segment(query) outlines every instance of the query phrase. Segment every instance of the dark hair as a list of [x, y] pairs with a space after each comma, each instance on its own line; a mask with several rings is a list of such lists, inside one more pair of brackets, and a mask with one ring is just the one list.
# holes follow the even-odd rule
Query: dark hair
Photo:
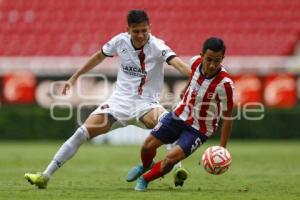
[[149, 24], [149, 18], [147, 14], [144, 10], [130, 10], [128, 13], [127, 17], [127, 21], [128, 25], [140, 23], [147, 22], [145, 23]]
[[203, 45], [202, 51], [203, 55], [205, 53], [207, 49], [209, 49], [216, 52], [222, 51], [223, 55], [225, 54], [226, 48], [226, 47], [222, 39], [214, 37], [210, 37], [212, 38], [209, 38], [205, 41]]

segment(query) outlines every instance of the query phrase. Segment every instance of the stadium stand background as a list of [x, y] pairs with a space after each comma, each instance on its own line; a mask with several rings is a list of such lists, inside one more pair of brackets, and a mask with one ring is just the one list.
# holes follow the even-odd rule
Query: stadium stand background
[[299, 39], [300, 29], [299, 23], [300, 19], [300, 0], [276, 0], [272, 1], [264, 0], [225, 0], [221, 1], [211, 0], [190, 0], [186, 1], [180, 0], [175, 0], [171, 2], [164, 0], [149, 1], [145, 0], [138, 1], [130, 0], [52, 0], [43, 1], [37, 0], [2, 0], [0, 4], [1, 14], [0, 55], [7, 56], [47, 56], [51, 55], [60, 56], [70, 55], [75, 56], [83, 56], [90, 55], [115, 34], [126, 30], [126, 14], [129, 9], [139, 8], [148, 10], [151, 20], [153, 33], [162, 38], [180, 55], [192, 55], [199, 52], [199, 43], [209, 36], [214, 35], [222, 37], [227, 42], [229, 55], [292, 55]]
[[[117, 33], [126, 31], [126, 16], [129, 9], [145, 9], [149, 13], [153, 34], [165, 40], [169, 45], [174, 50], [187, 61], [192, 56], [199, 53], [201, 45], [204, 39], [211, 36], [217, 36], [223, 38], [227, 45], [227, 55], [225, 62], [234, 76], [238, 100], [242, 105], [253, 102], [261, 102], [267, 108], [264, 114], [264, 119], [259, 121], [239, 120], [234, 124], [233, 137], [240, 138], [300, 138], [297, 120], [299, 116], [300, 80], [299, 40], [300, 36], [300, 0], [251, 0], [200, 0], [175, 0], [171, 1], [163, 0], [41, 0], [0, 0], [0, 104], [0, 111], [3, 117], [0, 121], [0, 138], [12, 139], [25, 138], [31, 139], [66, 138], [78, 124], [76, 105], [83, 102], [87, 104], [99, 104], [99, 99], [94, 99], [90, 102], [80, 99], [76, 96], [71, 99], [56, 99], [49, 94], [51, 83], [56, 80], [64, 80], [85, 61], [88, 56], [100, 49], [102, 45]], [[166, 68], [166, 76], [165, 95], [161, 101], [165, 103], [178, 101], [178, 92], [186, 80], [180, 77], [170, 69]], [[116, 60], [107, 61], [96, 71], [107, 75], [110, 83], [109, 89], [113, 87], [116, 70]], [[48, 110], [53, 103], [63, 104], [71, 102], [73, 107], [66, 112], [59, 109], [52, 112]], [[98, 94], [104, 94], [99, 89], [102, 83], [87, 81], [84, 87], [94, 87], [88, 90]], [[113, 138], [129, 139], [129, 143], [135, 143], [137, 136], [116, 136], [112, 133]], [[19, 126], [12, 125], [13, 119], [20, 119]], [[59, 113], [63, 116], [58, 120], [53, 120], [53, 116]], [[170, 92], [174, 94], [172, 99], [167, 96]]]

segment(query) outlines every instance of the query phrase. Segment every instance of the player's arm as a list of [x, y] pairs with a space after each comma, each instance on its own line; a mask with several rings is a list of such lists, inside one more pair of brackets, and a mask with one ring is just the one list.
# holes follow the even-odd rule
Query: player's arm
[[106, 57], [102, 52], [103, 51], [99, 51], [91, 56], [85, 64], [80, 68], [72, 75], [64, 86], [63, 89], [62, 94], [66, 95], [67, 90], [69, 90], [72, 85], [74, 85], [79, 76], [89, 71], [102, 62]]
[[167, 61], [169, 65], [171, 65], [175, 68], [182, 74], [188, 77], [190, 76], [192, 71], [191, 71], [190, 67], [179, 58], [180, 57], [174, 56], [176, 57], [173, 57], [169, 60]]
[[221, 131], [220, 146], [226, 148], [227, 143], [229, 139], [231, 132], [233, 120], [232, 122], [232, 109], [229, 110], [225, 111], [223, 111], [222, 121], [223, 120]]

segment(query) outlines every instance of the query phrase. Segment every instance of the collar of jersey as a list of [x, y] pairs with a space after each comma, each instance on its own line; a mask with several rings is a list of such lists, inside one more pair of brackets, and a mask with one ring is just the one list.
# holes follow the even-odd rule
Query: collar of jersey
[[200, 64], [199, 69], [201, 76], [202, 76], [206, 79], [211, 79], [218, 75], [219, 71], [220, 72], [222, 68], [222, 66], [214, 73], [216, 74], [212, 74], [214, 75], [208, 77], [203, 74], [202, 71], [202, 64]]
[[150, 34], [148, 38], [148, 39], [145, 45], [139, 48], [136, 48], [133, 44], [131, 37], [130, 40], [132, 47], [136, 50], [142, 50], [147, 43], [148, 43], [150, 39]]

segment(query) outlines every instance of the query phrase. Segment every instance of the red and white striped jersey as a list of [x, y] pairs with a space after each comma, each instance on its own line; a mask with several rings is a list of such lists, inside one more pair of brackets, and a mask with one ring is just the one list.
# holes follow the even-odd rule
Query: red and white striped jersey
[[175, 110], [175, 114], [181, 119], [206, 136], [210, 136], [216, 131], [220, 117], [221, 111], [229, 110], [233, 108], [233, 88], [234, 90], [233, 82], [223, 66], [222, 66], [220, 71], [212, 78], [206, 78], [201, 72], [201, 68], [202, 58], [199, 56], [192, 58], [192, 65], [191, 63], [192, 71], [189, 86], [185, 92], [184, 96], [182, 100], [177, 106]]

